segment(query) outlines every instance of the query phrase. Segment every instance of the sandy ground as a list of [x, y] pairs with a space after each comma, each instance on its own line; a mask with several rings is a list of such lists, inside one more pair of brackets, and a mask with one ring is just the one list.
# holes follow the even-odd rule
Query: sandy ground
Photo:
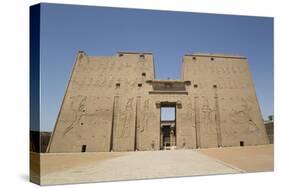
[[270, 144], [272, 145], [251, 146], [245, 147], [238, 147], [216, 148], [202, 149], [196, 150], [200, 153], [221, 161], [244, 170], [247, 172], [274, 171], [274, 145]]
[[[86, 153], [50, 154], [41, 154], [41, 165], [38, 163], [31, 168], [31, 175], [35, 180], [39, 177], [38, 173], [41, 166], [41, 184], [44, 185], [94, 182], [113, 181], [139, 179], [173, 177], [218, 174], [238, 173], [245, 172], [273, 171], [273, 145], [267, 145], [265, 146], [237, 147], [204, 149], [196, 150], [182, 150], [160, 151], [124, 152], [108, 152]], [[33, 159], [38, 158], [38, 154], [32, 153]]]

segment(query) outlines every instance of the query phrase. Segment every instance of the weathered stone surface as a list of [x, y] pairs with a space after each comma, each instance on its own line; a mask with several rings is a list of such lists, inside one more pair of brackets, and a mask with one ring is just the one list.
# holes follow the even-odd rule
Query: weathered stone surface
[[76, 61], [58, 117], [48, 150], [50, 152], [81, 152], [83, 147], [85, 151], [123, 151], [146, 150], [157, 150], [161, 149], [160, 107], [171, 106], [176, 108], [175, 137], [175, 144], [177, 149], [218, 147], [231, 146], [268, 144], [268, 142], [251, 75], [248, 68], [247, 59], [243, 57], [212, 54], [199, 54], [185, 55], [183, 59], [181, 80], [155, 80], [153, 57], [151, 53], [120, 52], [116, 55], [109, 57], [90, 57], [83, 52], [79, 52]]

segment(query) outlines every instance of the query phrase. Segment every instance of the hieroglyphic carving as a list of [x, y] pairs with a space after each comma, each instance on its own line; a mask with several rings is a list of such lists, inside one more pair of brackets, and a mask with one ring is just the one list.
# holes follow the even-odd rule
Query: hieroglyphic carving
[[223, 84], [221, 79], [218, 79], [217, 84], [218, 82], [217, 86], [219, 89], [223, 89]]
[[211, 64], [209, 71], [210, 69], [210, 73], [214, 74], [215, 72], [215, 67], [212, 65]]
[[202, 114], [201, 119], [201, 123], [205, 130], [207, 130], [208, 134], [215, 134], [214, 119], [214, 110], [210, 108], [209, 102], [207, 97], [203, 96], [202, 99], [202, 103], [201, 112]]
[[227, 80], [229, 89], [233, 89], [233, 87], [232, 80], [228, 79]]
[[126, 137], [131, 136], [131, 130], [133, 122], [132, 119], [133, 121], [133, 102], [134, 98], [129, 98], [127, 101], [125, 108], [125, 111], [123, 115], [123, 120], [120, 124], [119, 135], [119, 137]]
[[186, 113], [186, 118], [188, 121], [192, 121], [192, 114], [193, 112], [191, 99], [188, 98], [186, 104], [186, 109], [187, 115]]
[[[221, 131], [227, 131], [231, 126], [237, 133], [236, 138], [232, 138], [233, 134], [223, 135], [224, 146], [239, 145], [239, 140], [245, 141], [245, 145], [255, 144], [263, 137], [254, 138], [255, 134], [242, 134], [241, 127], [246, 129], [251, 132], [257, 130], [256, 127], [263, 128], [257, 101], [251, 79], [251, 75], [248, 75], [247, 64], [236, 58], [235, 60], [221, 58], [217, 58], [212, 62], [206, 59], [204, 63], [204, 58], [198, 57], [196, 61], [183, 63], [182, 79], [175, 81], [171, 80], [167, 83], [174, 82], [192, 81], [190, 87], [187, 83], [183, 90], [189, 91], [188, 95], [182, 95], [180, 92], [172, 94], [159, 93], [151, 95], [150, 93], [153, 89], [151, 82], [145, 82], [150, 79], [154, 81], [154, 69], [153, 58], [148, 58], [146, 63], [138, 62], [138, 55], [125, 55], [122, 57], [115, 56], [111, 58], [95, 57], [91, 57], [91, 63], [78, 62], [71, 79], [70, 86], [67, 92], [65, 105], [62, 106], [62, 111], [58, 118], [59, 126], [56, 136], [60, 138], [65, 128], [73, 129], [65, 138], [65, 141], [59, 142], [67, 144], [59, 146], [60, 148], [69, 147], [64, 151], [75, 151], [80, 151], [78, 147], [87, 144], [87, 150], [96, 150], [98, 145], [107, 145], [110, 132], [112, 126], [115, 151], [123, 151], [133, 149], [134, 136], [141, 141], [137, 148], [141, 150], [153, 148], [155, 143], [155, 148], [158, 149], [160, 140], [159, 121], [161, 116], [160, 111], [155, 104], [161, 104], [161, 102], [173, 103], [177, 104], [176, 133], [177, 147], [194, 147], [195, 137], [195, 131], [198, 131], [196, 139], [198, 148], [200, 145], [200, 136], [203, 147], [210, 147], [215, 145], [215, 135], [210, 135], [210, 131], [213, 131], [212, 127], [216, 127], [218, 116], [212, 111], [216, 111], [221, 114]], [[253, 98], [252, 113], [249, 109], [249, 119], [242, 123], [238, 123], [239, 119], [239, 107], [232, 107], [233, 103], [242, 106], [243, 105], [239, 98], [244, 97], [248, 107], [251, 106], [249, 100], [246, 95]], [[215, 89], [220, 97], [217, 101], [220, 105], [220, 109], [217, 108], [214, 95]], [[91, 117], [87, 118], [80, 110], [85, 108], [86, 112], [93, 113]], [[69, 96], [76, 96], [83, 95], [79, 98], [70, 100]], [[234, 90], [230, 90], [242, 86], [246, 89]], [[110, 97], [110, 103], [105, 99], [105, 95]], [[245, 68], [245, 74], [237, 74]], [[134, 97], [133, 101], [128, 101], [129, 97]], [[75, 138], [79, 135], [80, 144]], [[138, 83], [143, 83], [142, 87], [138, 87]], [[228, 97], [234, 97], [231, 102]], [[194, 76], [194, 69], [198, 74]], [[131, 67], [126, 68], [129, 62]], [[69, 108], [72, 101], [72, 110]], [[197, 90], [193, 85], [198, 85]], [[116, 96], [120, 97], [119, 103]], [[149, 71], [143, 71], [145, 67]], [[76, 87], [72, 89], [72, 83]], [[95, 104], [91, 101], [99, 101]], [[119, 65], [120, 71], [116, 70]], [[143, 77], [142, 73], [147, 73]], [[117, 80], [119, 77], [123, 81]], [[120, 83], [120, 87], [115, 84]], [[138, 101], [139, 97], [143, 100]], [[184, 57], [186, 60], [190, 57]], [[83, 99], [84, 95], [88, 97]], [[85, 124], [80, 126], [81, 122]], [[196, 95], [199, 99], [195, 99]]]
[[249, 113], [249, 109], [250, 111], [249, 107], [243, 98], [242, 98], [240, 103], [235, 105], [233, 105], [231, 113], [231, 120], [236, 123], [242, 123], [249, 120], [250, 118]]
[[234, 66], [232, 66], [231, 69], [232, 69], [232, 73], [235, 74], [237, 73], [236, 67]]
[[218, 66], [219, 65], [215, 65], [215, 71], [217, 75], [220, 75], [220, 70]]
[[96, 79], [95, 83], [93, 85], [96, 87], [104, 87], [105, 83], [107, 78], [105, 76], [101, 76], [100, 79]]
[[241, 65], [242, 73], [244, 73], [248, 71], [247, 65], [245, 63], [242, 67]]
[[191, 135], [192, 134], [191, 131], [188, 130], [188, 126], [189, 128], [190, 126], [194, 128], [195, 128], [195, 126], [192, 120], [193, 120], [193, 116], [192, 118], [193, 112], [192, 103], [191, 99], [188, 98], [186, 101], [185, 112], [186, 116], [184, 116], [185, 118], [185, 120], [183, 124], [182, 123], [180, 130], [181, 128], [180, 134], [183, 136]]
[[218, 73], [220, 74], [224, 74], [225, 73], [225, 69], [224, 71], [223, 67], [219, 66], [218, 69]]
[[[238, 126], [239, 124], [239, 132], [247, 133], [249, 132], [253, 132], [258, 130], [258, 128], [251, 115], [251, 102], [244, 98], [241, 98], [239, 102], [232, 106], [232, 108], [230, 114], [230, 118], [233, 123]], [[233, 133], [237, 133], [238, 131], [236, 126], [231, 130], [232, 132]]]
[[149, 99], [146, 99], [144, 102], [144, 106], [142, 119], [141, 128], [140, 126], [140, 131], [143, 132], [146, 130], [147, 130], [148, 126], [149, 114]]
[[229, 66], [225, 66], [225, 72], [228, 76], [230, 73]]
[[239, 74], [243, 73], [243, 70], [241, 66], [237, 66], [236, 69], [237, 67], [237, 73]]
[[230, 89], [230, 85], [229, 87], [227, 80], [223, 80], [222, 83], [223, 81], [223, 88], [226, 89]]
[[[86, 112], [86, 106], [87, 96], [82, 96], [81, 95], [77, 96], [71, 97], [72, 100], [71, 105], [71, 111], [75, 112], [74, 113], [74, 119], [66, 128], [63, 133], [63, 136], [70, 132], [75, 126], [77, 126], [83, 116], [94, 116], [94, 114], [90, 114]], [[79, 101], [78, 106], [76, 106], [77, 101]]]
[[230, 81], [232, 84], [232, 89], [237, 89], [236, 81], [234, 80], [230, 80]]
[[202, 96], [202, 105], [201, 109], [202, 113], [202, 123], [206, 123], [210, 121], [211, 119], [210, 115], [211, 111], [211, 109], [209, 107], [208, 99], [204, 96]]

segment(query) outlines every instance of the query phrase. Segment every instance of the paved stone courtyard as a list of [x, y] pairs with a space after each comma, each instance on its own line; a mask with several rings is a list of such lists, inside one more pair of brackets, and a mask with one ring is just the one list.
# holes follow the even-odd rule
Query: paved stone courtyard
[[[87, 153], [50, 154], [41, 154], [41, 184], [44, 185], [94, 182], [113, 181], [139, 179], [172, 177], [193, 176], [201, 175], [222, 174], [250, 172], [265, 171], [273, 171], [273, 145], [266, 145], [264, 146], [236, 147], [228, 148], [220, 148], [193, 150], [148, 151], [130, 152], [109, 152]], [[33, 172], [36, 170], [32, 168]]]

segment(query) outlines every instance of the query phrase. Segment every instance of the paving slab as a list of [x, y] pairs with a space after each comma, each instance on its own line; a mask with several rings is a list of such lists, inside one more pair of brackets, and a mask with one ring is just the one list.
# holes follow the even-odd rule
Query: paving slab
[[[79, 166], [77, 166], [56, 172], [52, 171], [42, 174], [41, 183], [43, 185], [76, 183], [113, 181], [156, 178], [173, 177], [192, 176], [216, 174], [239, 173], [244, 171], [236, 167], [226, 164], [193, 150], [172, 150], [170, 151], [153, 151], [131, 152], [122, 152], [122, 155], [112, 154], [117, 155], [105, 160], [94, 161], [96, 155], [102, 155], [102, 153], [92, 153], [88, 154], [87, 158], [88, 164], [84, 163]], [[89, 162], [90, 155], [93, 157], [93, 161]], [[45, 157], [45, 160], [47, 160], [52, 157]], [[109, 155], [112, 153], [104, 153], [104, 155]], [[56, 157], [60, 158], [58, 154]]]

